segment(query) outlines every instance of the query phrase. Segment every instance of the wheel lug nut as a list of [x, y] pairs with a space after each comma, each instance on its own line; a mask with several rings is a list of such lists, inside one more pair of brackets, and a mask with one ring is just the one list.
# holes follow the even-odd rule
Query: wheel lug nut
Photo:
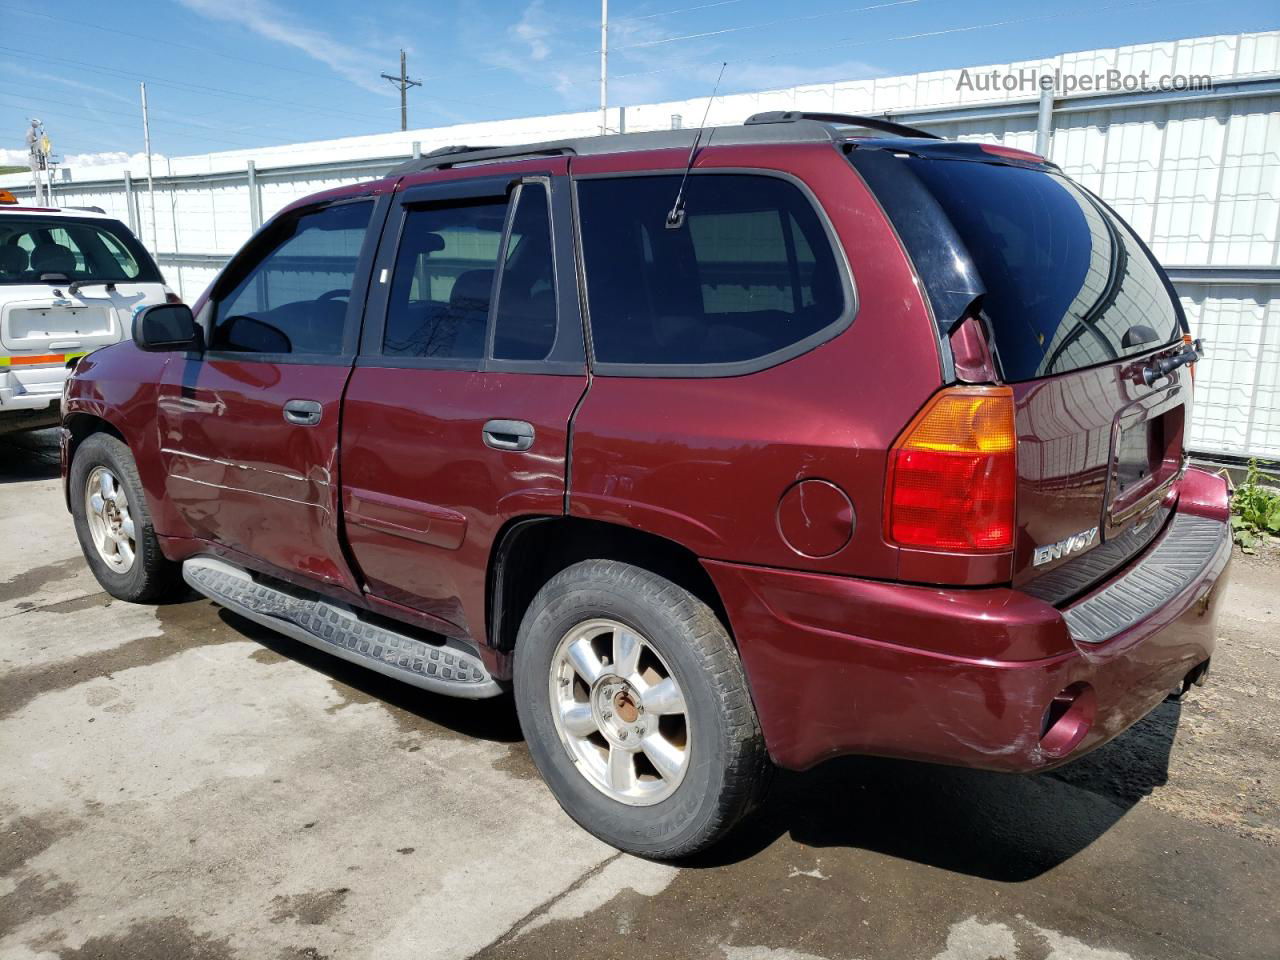
[[619, 732], [619, 738], [623, 740], [628, 739], [628, 733], [625, 729]]
[[606, 710], [602, 712], [603, 719], [612, 719], [612, 711]]

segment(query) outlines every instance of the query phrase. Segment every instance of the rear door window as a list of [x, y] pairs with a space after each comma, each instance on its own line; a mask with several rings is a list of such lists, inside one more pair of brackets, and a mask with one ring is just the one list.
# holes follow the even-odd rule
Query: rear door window
[[437, 359], [478, 359], [483, 356], [497, 264], [508, 205], [506, 199], [481, 201], [454, 206], [419, 207], [407, 209], [394, 268], [382, 348], [385, 355]]
[[765, 366], [807, 349], [841, 329], [848, 318], [848, 294], [827, 229], [810, 200], [797, 186], [781, 178], [746, 174], [698, 174], [688, 177], [684, 226], [672, 229], [665, 224], [681, 181], [679, 175], [584, 179], [577, 184], [594, 357], [597, 364], [693, 368]]
[[913, 158], [903, 160], [938, 201], [970, 254], [985, 289], [983, 311], [991, 324], [1005, 379], [1019, 381], [1063, 373], [1140, 354], [1181, 338], [1179, 312], [1158, 268], [1127, 225], [1088, 192], [1061, 175], [1003, 165], [963, 161]]

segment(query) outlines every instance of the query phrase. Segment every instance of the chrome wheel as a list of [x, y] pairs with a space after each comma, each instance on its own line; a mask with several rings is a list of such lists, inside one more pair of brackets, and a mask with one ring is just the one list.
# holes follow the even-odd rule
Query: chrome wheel
[[691, 736], [684, 696], [677, 679], [648, 639], [618, 621], [595, 618], [577, 625], [560, 640], [550, 664], [550, 699], [556, 731], [577, 768], [590, 783], [610, 798], [631, 805], [650, 805], [664, 800], [677, 789], [689, 767]]
[[87, 476], [85, 491], [85, 513], [91, 539], [101, 559], [116, 573], [127, 573], [136, 559], [136, 532], [126, 490], [117, 477], [105, 466], [96, 466]]

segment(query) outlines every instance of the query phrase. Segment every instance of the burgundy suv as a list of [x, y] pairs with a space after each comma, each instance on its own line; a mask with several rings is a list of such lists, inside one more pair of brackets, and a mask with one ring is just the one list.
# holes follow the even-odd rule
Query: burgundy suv
[[513, 691], [533, 759], [567, 813], [611, 844], [642, 855], [672, 858], [709, 844], [754, 807], [773, 764], [800, 770], [836, 754], [869, 753], [1009, 771], [1047, 770], [1105, 742], [1204, 675], [1214, 643], [1213, 602], [1231, 555], [1224, 481], [1186, 465], [1184, 437], [1198, 351], [1168, 280], [1140, 239], [1107, 205], [1040, 157], [1002, 147], [952, 142], [866, 117], [760, 114], [739, 127], [626, 135], [511, 148], [448, 148], [402, 166], [384, 179], [307, 197], [278, 214], [234, 257], [196, 307], [151, 306], [135, 316], [133, 338], [82, 360], [68, 388], [62, 437], [68, 501], [87, 560], [109, 594], [152, 602], [187, 584], [239, 614], [348, 660], [435, 693], [476, 699]]

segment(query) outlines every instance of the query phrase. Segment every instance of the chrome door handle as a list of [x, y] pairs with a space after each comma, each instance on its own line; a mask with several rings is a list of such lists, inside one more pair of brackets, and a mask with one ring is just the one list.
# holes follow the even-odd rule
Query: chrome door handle
[[484, 443], [491, 448], [506, 451], [521, 451], [529, 449], [533, 445], [535, 433], [532, 425], [524, 421], [500, 419], [491, 419], [484, 424], [482, 435]]
[[287, 422], [297, 425], [310, 426], [319, 424], [322, 418], [323, 408], [319, 401], [295, 399], [286, 402], [283, 407], [283, 416]]

